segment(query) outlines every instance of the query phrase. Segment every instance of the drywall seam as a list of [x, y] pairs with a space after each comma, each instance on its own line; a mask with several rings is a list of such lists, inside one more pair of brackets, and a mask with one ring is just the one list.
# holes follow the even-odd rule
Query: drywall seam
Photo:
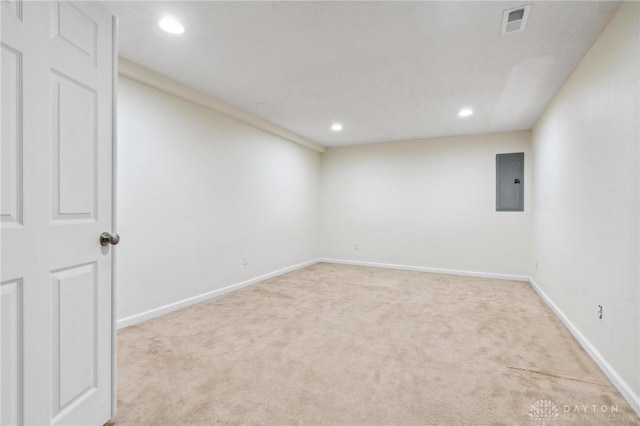
[[195, 296], [162, 306], [118, 320], [116, 328], [120, 329], [146, 321], [169, 313], [195, 304], [201, 302], [227, 294], [258, 283], [268, 279], [276, 277], [320, 262], [319, 258], [284, 268], [237, 283], [218, 289]]
[[242, 110], [163, 75], [126, 59], [120, 57], [118, 72], [121, 75], [172, 95], [204, 107], [251, 126], [305, 147], [321, 153], [326, 152], [326, 147], [320, 144], [260, 118], [248, 112]]
[[325, 258], [321, 258], [320, 261], [326, 263], [344, 264], [349, 265], [375, 267], [379, 268], [403, 270], [453, 275], [475, 277], [509, 280], [528, 282], [529, 276], [482, 272], [457, 270], [418, 266], [405, 265], [381, 263], [339, 259]]
[[640, 398], [613, 368], [596, 348], [579, 330], [537, 284], [533, 278], [529, 277], [529, 282], [532, 287], [561, 321], [583, 348], [590, 356], [622, 395], [640, 417]]

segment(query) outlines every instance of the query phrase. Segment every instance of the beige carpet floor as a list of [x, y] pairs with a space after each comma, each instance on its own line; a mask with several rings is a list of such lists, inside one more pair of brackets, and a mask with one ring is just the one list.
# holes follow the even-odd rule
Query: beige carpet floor
[[318, 264], [120, 331], [118, 339], [118, 414], [115, 425], [207, 425], [211, 424], [324, 425], [425, 425], [429, 424], [608, 425], [640, 424], [640, 419], [527, 283], [329, 264]]

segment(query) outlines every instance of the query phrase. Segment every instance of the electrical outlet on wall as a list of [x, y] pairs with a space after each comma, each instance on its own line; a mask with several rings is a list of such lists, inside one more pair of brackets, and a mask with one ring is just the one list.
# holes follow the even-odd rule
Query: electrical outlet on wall
[[358, 242], [354, 242], [354, 250], [357, 250], [355, 251], [359, 250], [359, 246], [360, 247]]
[[598, 318], [601, 319], [603, 318], [603, 307], [602, 305], [598, 305]]
[[243, 265], [248, 265], [248, 255], [243, 255], [242, 259], [243, 263]]

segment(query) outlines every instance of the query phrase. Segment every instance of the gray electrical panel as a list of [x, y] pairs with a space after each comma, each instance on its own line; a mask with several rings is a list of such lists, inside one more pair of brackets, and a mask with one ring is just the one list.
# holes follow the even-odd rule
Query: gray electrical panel
[[496, 211], [524, 211], [524, 153], [511, 153], [507, 154], [496, 154]]

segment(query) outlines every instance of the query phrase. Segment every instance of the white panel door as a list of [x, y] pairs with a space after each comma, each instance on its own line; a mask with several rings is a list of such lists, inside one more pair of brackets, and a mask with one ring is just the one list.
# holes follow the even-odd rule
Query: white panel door
[[112, 322], [112, 275], [113, 247], [100, 245], [99, 234], [113, 231], [113, 141], [112, 126], [114, 82], [114, 22], [110, 13], [97, 2], [63, 2], [0, 0], [2, 16], [1, 39], [1, 121], [0, 204], [1, 267], [0, 306], [0, 425], [101, 425], [112, 416], [113, 331]]

